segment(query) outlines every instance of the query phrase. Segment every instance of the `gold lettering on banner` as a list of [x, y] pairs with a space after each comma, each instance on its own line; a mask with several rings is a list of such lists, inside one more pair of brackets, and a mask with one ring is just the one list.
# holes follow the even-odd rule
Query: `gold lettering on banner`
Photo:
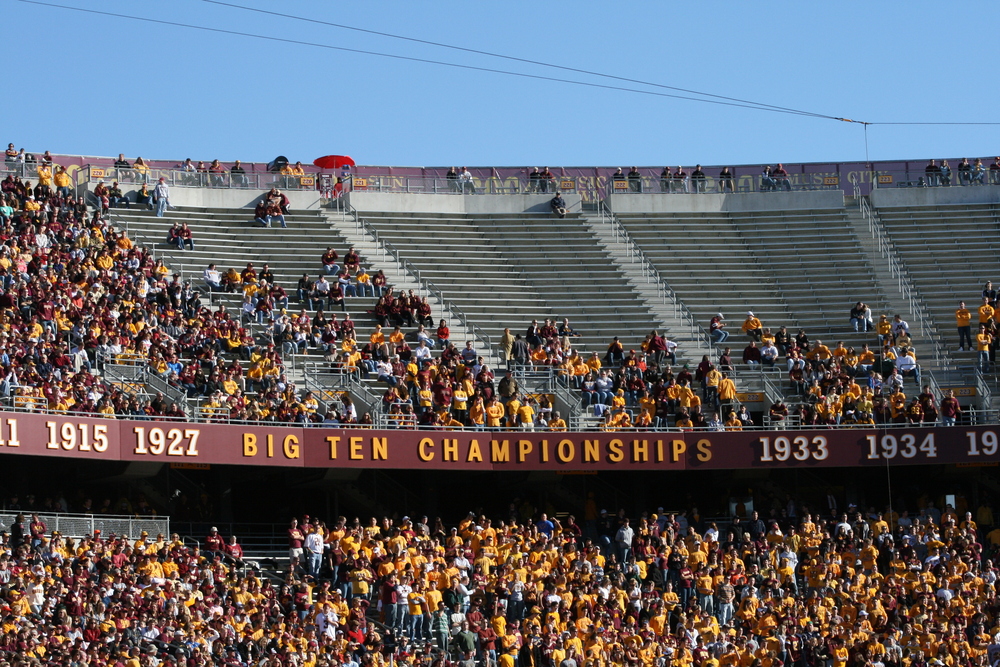
[[388, 438], [376, 438], [372, 437], [372, 460], [388, 460]]
[[[146, 427], [133, 427], [136, 438], [133, 454], [158, 456], [164, 454], [168, 456], [198, 456], [197, 443], [200, 433], [200, 429], [182, 429], [174, 428], [166, 431], [158, 427], [149, 428], [148, 433]], [[92, 451], [103, 452], [108, 449], [109, 443], [106, 425], [92, 425], [92, 433], [88, 424], [63, 423], [60, 430], [62, 438], [61, 443], [55, 442], [56, 422], [46, 422], [50, 435], [49, 448], [61, 447], [68, 451], [76, 448], [76, 440], [75, 429], [80, 431], [79, 451]], [[244, 456], [253, 456], [256, 452], [255, 438], [248, 442], [244, 433]], [[247, 454], [251, 449], [254, 454]], [[183, 446], [186, 439], [187, 447]]]
[[337, 460], [337, 446], [342, 438], [338, 436], [327, 436], [326, 440], [329, 445], [330, 449], [330, 460]]
[[665, 460], [664, 453], [664, 444], [663, 440], [657, 440], [656, 443], [657, 447], [656, 462], [662, 462]]
[[542, 452], [542, 462], [547, 463], [549, 462], [549, 448], [547, 439], [541, 440]]
[[687, 448], [685, 440], [675, 439], [672, 442], [672, 456], [671, 460], [675, 463], [679, 461], [681, 456], [685, 453]]
[[556, 452], [558, 460], [563, 463], [569, 463], [573, 461], [575, 457], [575, 446], [572, 440], [564, 439], [559, 442]]
[[506, 462], [510, 462], [510, 449], [508, 440], [499, 441], [495, 440], [491, 440], [491, 459], [493, 463]]
[[364, 438], [355, 436], [349, 438], [349, 460], [363, 460], [362, 445]]
[[608, 449], [609, 451], [608, 458], [610, 462], [617, 463], [623, 461], [625, 456], [623, 451], [624, 443], [618, 439], [612, 439], [608, 444]]
[[13, 447], [20, 447], [20, 442], [17, 435], [17, 431], [18, 427], [16, 418], [10, 418], [5, 420], [7, 427], [9, 436], [7, 440], [0, 438], [0, 447], [6, 446]]
[[480, 446], [477, 439], [472, 439], [469, 446], [469, 449], [466, 461], [469, 462], [483, 462]]
[[442, 440], [443, 452], [443, 461], [451, 461], [458, 462], [458, 439], [446, 439], [448, 438]]
[[534, 446], [531, 440], [518, 440], [518, 463], [524, 463], [528, 455], [532, 452]]
[[[78, 449], [82, 452], [92, 452], [90, 426], [85, 423], [64, 422], [60, 424], [50, 421], [45, 423], [49, 433], [49, 437], [46, 447], [50, 449], [61, 449], [65, 451], [72, 451]], [[99, 445], [95, 447], [96, 451], [102, 452], [106, 450], [108, 445], [106, 425], [94, 426], [96, 440], [99, 437], [103, 439], [103, 448]], [[9, 446], [18, 446], [15, 425]], [[0, 440], [0, 445], [4, 444]]]
[[697, 452], [696, 456], [699, 461], [704, 462], [710, 461], [712, 457], [711, 446], [711, 442], [706, 439], [700, 439], [696, 445]]
[[639, 440], [637, 439], [632, 442], [633, 448], [633, 462], [640, 463], [644, 463], [648, 462], [648, 440]]
[[273, 458], [274, 454], [274, 447], [273, 434], [268, 433], [266, 437], [266, 454], [267, 458]]
[[299, 457], [300, 449], [298, 443], [298, 439], [294, 434], [289, 434], [284, 438], [283, 445], [283, 452], [285, 457], [289, 459], [298, 459]]
[[418, 445], [418, 456], [422, 462], [427, 462], [432, 461], [434, 457], [433, 451], [427, 451], [426, 447], [433, 449], [435, 443], [429, 438], [422, 438]]
[[600, 460], [600, 444], [599, 440], [584, 440], [584, 458], [585, 462], [596, 462]]

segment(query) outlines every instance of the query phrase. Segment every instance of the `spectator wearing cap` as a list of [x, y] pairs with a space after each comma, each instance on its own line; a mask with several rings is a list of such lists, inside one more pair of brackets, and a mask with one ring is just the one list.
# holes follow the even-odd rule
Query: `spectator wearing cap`
[[725, 326], [724, 317], [721, 312], [711, 319], [709, 331], [712, 342], [716, 344], [723, 344], [729, 339], [729, 333], [724, 330]]
[[567, 211], [567, 205], [565, 200], [560, 193], [557, 192], [555, 196], [550, 200], [549, 205], [552, 212], [555, 215], [559, 218], [565, 218]]
[[224, 554], [225, 544], [224, 540], [220, 534], [217, 527], [212, 526], [207, 537], [205, 539], [206, 551], [214, 556]]
[[752, 311], [748, 311], [747, 316], [740, 329], [751, 339], [758, 342], [760, 341], [763, 330], [761, 321], [756, 317]]

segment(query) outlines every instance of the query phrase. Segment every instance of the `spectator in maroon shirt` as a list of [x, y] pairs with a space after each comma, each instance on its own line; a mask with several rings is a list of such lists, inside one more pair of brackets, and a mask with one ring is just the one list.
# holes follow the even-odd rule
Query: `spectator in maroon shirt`
[[231, 536], [229, 542], [224, 547], [225, 554], [238, 564], [242, 564], [243, 556], [244, 554], [242, 546], [237, 543], [237, 539], [235, 535]]
[[958, 400], [954, 395], [954, 390], [948, 389], [945, 394], [945, 398], [940, 403], [940, 415], [943, 426], [954, 426], [962, 411]]
[[37, 514], [31, 514], [31, 521], [29, 524], [29, 531], [32, 549], [36, 549], [40, 547], [44, 539], [47, 528], [46, 524], [41, 520]]
[[218, 531], [217, 527], [214, 526], [210, 529], [209, 534], [205, 539], [206, 551], [216, 554], [221, 554], [224, 550], [225, 545], [224, 540]]

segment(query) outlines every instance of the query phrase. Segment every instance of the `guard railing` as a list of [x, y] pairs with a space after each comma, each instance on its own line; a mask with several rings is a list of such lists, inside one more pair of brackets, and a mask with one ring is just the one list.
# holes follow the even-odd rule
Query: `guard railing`
[[[152, 536], [162, 534], [168, 538], [170, 534], [170, 518], [157, 516], [137, 516], [102, 514], [88, 514], [37, 512], [39, 519], [46, 524], [46, 534], [58, 531], [62, 536], [76, 538], [93, 535], [96, 530], [101, 531], [101, 536], [105, 538], [111, 535], [138, 538], [143, 531]], [[23, 525], [27, 534], [32, 512], [28, 510], [16, 510], [5, 509], [0, 512], [0, 530], [9, 532], [18, 514], [23, 516]]]

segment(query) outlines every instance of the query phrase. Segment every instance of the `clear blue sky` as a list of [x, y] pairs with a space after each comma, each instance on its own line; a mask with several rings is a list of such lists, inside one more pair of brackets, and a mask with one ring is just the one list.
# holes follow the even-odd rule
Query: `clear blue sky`
[[[146, 23], [0, 0], [8, 48], [17, 51], [2, 115], [3, 139], [35, 151], [173, 159], [269, 160], [280, 153], [305, 162], [328, 153], [350, 154], [362, 165], [659, 165], [864, 160], [864, 134], [858, 125], [463, 70]], [[366, 2], [230, 0], [234, 3], [738, 98], [868, 121], [994, 121], [1000, 101], [996, 75], [996, 26], [1000, 24], [1000, 3], [888, 2], [795, 3], [723, 2]], [[208, 4], [200, 0], [132, 1], [51, 0], [61, 4], [360, 49], [616, 85], [632, 85]], [[992, 156], [1000, 152], [999, 126], [875, 126], [868, 130], [871, 159]]]

